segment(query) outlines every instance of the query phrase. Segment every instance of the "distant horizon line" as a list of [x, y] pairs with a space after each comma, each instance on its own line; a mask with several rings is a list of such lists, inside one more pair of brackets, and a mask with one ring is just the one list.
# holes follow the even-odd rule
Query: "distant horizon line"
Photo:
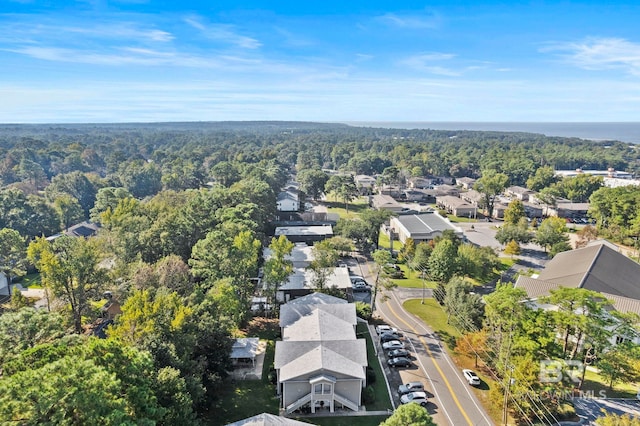
[[171, 121], [103, 121], [69, 122], [0, 122], [0, 126], [15, 125], [73, 125], [126, 124], [153, 124], [176, 123], [281, 123], [292, 122], [307, 123], [330, 124], [355, 124], [378, 123], [460, 123], [483, 124], [591, 124], [640, 124], [640, 121], [494, 121], [460, 120], [342, 120], [338, 121], [332, 120], [294, 120], [276, 119], [268, 120], [256, 119], [248, 120], [238, 119], [236, 120], [195, 120], [191, 121], [187, 120]]

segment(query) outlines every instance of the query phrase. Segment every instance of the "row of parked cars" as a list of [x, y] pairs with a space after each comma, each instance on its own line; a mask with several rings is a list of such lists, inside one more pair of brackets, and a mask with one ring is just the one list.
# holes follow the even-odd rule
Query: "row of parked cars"
[[380, 325], [376, 327], [376, 331], [379, 337], [383, 349], [388, 357], [387, 364], [391, 367], [407, 367], [413, 364], [409, 357], [409, 351], [405, 349], [402, 333], [396, 329], [387, 325]]

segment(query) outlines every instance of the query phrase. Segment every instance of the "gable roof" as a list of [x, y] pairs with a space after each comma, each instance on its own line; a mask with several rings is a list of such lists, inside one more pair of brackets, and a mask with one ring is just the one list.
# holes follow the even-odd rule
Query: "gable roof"
[[544, 270], [539, 274], [539, 279], [556, 283], [566, 287], [579, 287], [607, 294], [640, 300], [640, 265], [622, 254], [614, 250], [605, 243], [591, 245], [586, 247], [557, 254], [546, 266]]
[[225, 426], [307, 426], [310, 424], [285, 417], [277, 416], [272, 414], [266, 413], [262, 413], [255, 416], [250, 417], [233, 423], [228, 424]]
[[348, 304], [346, 300], [340, 299], [345, 303], [329, 304], [294, 304], [288, 303], [281, 306], [280, 315], [280, 327], [287, 327], [295, 323], [301, 319], [310, 315], [316, 311], [321, 311], [329, 313], [335, 317], [353, 325], [357, 324], [355, 309]]
[[295, 322], [283, 328], [282, 335], [283, 341], [292, 340], [299, 341], [303, 340], [310, 341], [328, 341], [356, 339], [354, 324], [344, 320], [322, 309], [315, 309], [310, 311], [308, 315], [299, 317]]
[[640, 265], [617, 251], [607, 241], [603, 240], [598, 243], [579, 249], [560, 253], [550, 261], [537, 278], [520, 276], [515, 283], [515, 287], [524, 289], [527, 293], [528, 297], [534, 299], [549, 295], [552, 290], [562, 287], [573, 288], [582, 288], [598, 292], [611, 301], [613, 309], [625, 313], [632, 312], [640, 314]]
[[316, 374], [326, 372], [336, 376], [349, 377], [365, 379], [364, 368], [367, 364], [366, 349], [366, 342], [363, 338], [355, 340], [309, 341], [277, 341], [274, 362], [274, 368], [280, 370], [279, 380], [282, 382], [300, 377], [308, 378], [311, 374]]
[[292, 300], [291, 300], [281, 308], [281, 317], [282, 315], [282, 310], [285, 306], [294, 305], [302, 305], [307, 304], [311, 305], [324, 304], [345, 304], [349, 303], [346, 300], [333, 296], [323, 293], [315, 292]]

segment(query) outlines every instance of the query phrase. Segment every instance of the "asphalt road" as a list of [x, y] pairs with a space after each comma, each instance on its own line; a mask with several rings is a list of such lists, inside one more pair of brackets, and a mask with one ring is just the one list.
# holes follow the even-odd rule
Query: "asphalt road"
[[585, 398], [574, 398], [573, 401], [578, 416], [582, 419], [582, 424], [594, 424], [597, 417], [602, 417], [602, 410], [612, 413], [619, 414], [629, 414], [633, 417], [640, 417], [640, 401], [632, 399], [607, 399]]
[[[383, 302], [378, 300], [376, 310], [376, 315], [381, 316], [390, 324], [403, 332], [408, 349], [413, 353], [415, 368], [399, 369], [400, 378], [395, 378], [399, 382], [420, 381], [424, 383], [428, 395], [431, 401], [427, 408], [434, 418], [435, 423], [441, 425], [464, 426], [481, 426], [494, 424], [484, 410], [458, 369], [447, 354], [440, 341], [424, 323], [402, 309], [402, 299], [393, 291], [389, 299]], [[386, 373], [393, 379], [395, 374], [385, 367]], [[383, 362], [386, 367], [383, 353], [379, 352]], [[396, 404], [398, 403], [397, 396], [393, 394]]]

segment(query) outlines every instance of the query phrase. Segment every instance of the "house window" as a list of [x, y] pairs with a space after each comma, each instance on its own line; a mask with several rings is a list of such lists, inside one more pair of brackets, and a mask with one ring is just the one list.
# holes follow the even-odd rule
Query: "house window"
[[314, 393], [317, 394], [331, 394], [332, 385], [329, 383], [320, 383], [314, 385]]
[[622, 336], [616, 336], [616, 345], [620, 345], [621, 344], [630, 342], [631, 340]]

